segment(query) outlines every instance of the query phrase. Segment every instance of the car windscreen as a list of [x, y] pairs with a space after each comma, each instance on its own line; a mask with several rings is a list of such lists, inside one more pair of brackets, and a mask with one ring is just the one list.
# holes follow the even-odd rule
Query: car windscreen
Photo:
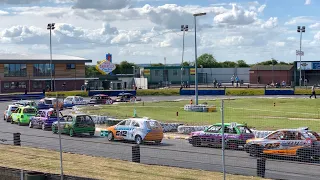
[[71, 98], [66, 98], [65, 101], [72, 101], [74, 99], [70, 97]]
[[23, 111], [23, 113], [33, 114], [36, 113], [36, 110], [32, 108], [25, 108]]
[[248, 128], [244, 126], [238, 126], [238, 130], [239, 129], [241, 134], [249, 134], [253, 132]]
[[52, 100], [44, 100], [45, 102], [45, 104], [53, 104]]
[[156, 129], [161, 127], [161, 125], [156, 121], [146, 121], [146, 125], [148, 129]]
[[320, 141], [320, 137], [317, 133], [312, 131], [308, 131], [307, 134], [309, 135], [311, 139], [315, 140]]

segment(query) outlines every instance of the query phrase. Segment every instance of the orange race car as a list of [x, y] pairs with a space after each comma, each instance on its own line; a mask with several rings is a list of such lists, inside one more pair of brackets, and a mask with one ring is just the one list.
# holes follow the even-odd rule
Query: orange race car
[[256, 138], [247, 140], [245, 146], [245, 151], [251, 155], [249, 156], [259, 156], [263, 154], [276, 155], [291, 156], [295, 156], [304, 159], [308, 160], [313, 159], [320, 159], [320, 136], [316, 132], [308, 130], [308, 128], [301, 128], [299, 129], [284, 129], [278, 130], [270, 134], [263, 138]]

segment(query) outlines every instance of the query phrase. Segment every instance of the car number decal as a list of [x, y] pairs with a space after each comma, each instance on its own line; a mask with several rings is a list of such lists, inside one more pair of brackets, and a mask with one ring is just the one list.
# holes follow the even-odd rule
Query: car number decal
[[127, 131], [116, 131], [116, 136], [127, 136]]

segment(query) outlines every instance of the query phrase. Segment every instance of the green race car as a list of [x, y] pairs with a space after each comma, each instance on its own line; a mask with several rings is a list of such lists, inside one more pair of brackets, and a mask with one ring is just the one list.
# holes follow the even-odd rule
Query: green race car
[[[95, 125], [91, 117], [91, 116], [84, 114], [73, 114], [71, 115], [67, 115], [63, 116], [60, 120], [60, 123], [61, 133], [67, 134], [71, 136], [71, 137], [76, 135], [79, 134], [87, 133], [91, 136], [94, 136], [95, 132]], [[58, 133], [58, 121], [55, 121], [52, 125], [52, 132], [54, 133]]]
[[11, 124], [17, 123], [20, 126], [24, 124], [29, 124], [30, 120], [30, 118], [36, 115], [37, 111], [37, 109], [33, 107], [27, 106], [23, 107], [18, 107], [15, 112], [11, 114]]

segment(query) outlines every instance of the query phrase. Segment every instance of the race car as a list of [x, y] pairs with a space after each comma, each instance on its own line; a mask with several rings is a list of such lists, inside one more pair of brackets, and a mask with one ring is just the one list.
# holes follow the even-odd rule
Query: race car
[[86, 105], [87, 103], [88, 102], [84, 100], [83, 97], [79, 96], [69, 96], [65, 98], [64, 101], [63, 107], [68, 108], [70, 108], [77, 105]]
[[102, 94], [98, 94], [93, 96], [92, 96], [88, 104], [93, 105], [111, 104], [113, 104], [113, 100], [107, 95]]
[[30, 118], [36, 115], [37, 109], [33, 107], [29, 106], [24, 106], [26, 107], [18, 107], [15, 112], [14, 111], [11, 115], [11, 124], [17, 123], [20, 126], [24, 124], [29, 124], [30, 120]]
[[199, 146], [210, 146], [221, 147], [222, 145], [222, 130], [224, 130], [224, 136], [225, 140], [226, 148], [233, 149], [243, 148], [245, 144], [247, 139], [250, 139], [255, 137], [251, 130], [245, 125], [244, 124], [232, 123], [224, 123], [224, 128], [222, 128], [222, 124], [220, 123], [216, 123], [209, 127], [203, 131], [199, 131], [193, 132], [190, 134], [190, 138], [188, 138], [189, 143], [196, 147]]
[[141, 101], [141, 98], [137, 98], [137, 97], [130, 93], [119, 93], [116, 99], [114, 100], [117, 102], [128, 102]]
[[45, 109], [56, 108], [57, 104], [57, 100], [58, 102], [58, 106], [61, 111], [63, 108], [63, 103], [61, 102], [56, 98], [44, 98], [40, 100], [38, 104], [38, 109]]
[[36, 108], [37, 108], [37, 105], [35, 101], [29, 100], [22, 100], [15, 102], [14, 105], [21, 106], [30, 106]]
[[16, 111], [16, 109], [20, 106], [16, 105], [8, 105], [5, 111], [4, 112], [4, 121], [5, 121], [9, 122], [11, 118], [11, 114]]
[[320, 155], [320, 136], [316, 132], [312, 131], [307, 128], [299, 128], [297, 129], [281, 129], [274, 132], [270, 134], [263, 138], [256, 138], [247, 140], [245, 147], [245, 151], [250, 154], [250, 156], [272, 155], [289, 156], [293, 156], [301, 158], [306, 160], [315, 159], [319, 159]]
[[156, 143], [154, 144], [160, 144], [163, 138], [163, 131], [161, 126], [159, 122], [158, 121], [147, 118], [131, 118], [122, 121], [116, 125], [107, 128], [107, 139], [110, 141], [116, 140], [120, 140], [135, 141], [137, 145], [138, 144], [142, 144], [143, 142], [152, 141]]
[[[50, 109], [46, 110], [39, 110], [36, 115], [36, 116], [30, 118], [29, 127], [30, 128], [40, 128], [43, 130], [51, 129], [52, 123], [58, 120], [57, 113], [54, 109]], [[60, 113], [59, 117], [61, 118], [63, 116], [61, 112]]]

